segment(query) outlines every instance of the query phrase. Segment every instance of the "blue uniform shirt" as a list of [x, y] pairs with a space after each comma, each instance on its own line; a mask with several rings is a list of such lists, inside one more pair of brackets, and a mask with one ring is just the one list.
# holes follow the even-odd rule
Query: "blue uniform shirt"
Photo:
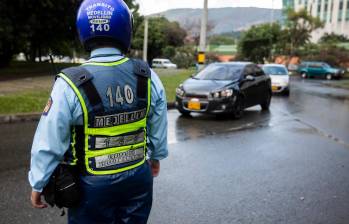
[[[43, 188], [47, 183], [51, 175], [58, 164], [63, 159], [64, 155], [69, 148], [70, 142], [70, 127], [74, 125], [83, 125], [83, 114], [80, 103], [75, 93], [63, 79], [59, 78], [55, 83], [51, 94], [50, 103], [45, 107], [45, 112], [41, 118], [35, 134], [31, 152], [31, 164], [28, 179], [34, 191], [41, 192]], [[148, 151], [150, 159], [159, 160], [166, 158], [168, 154], [167, 141], [167, 105], [165, 91], [159, 78], [154, 71], [152, 71], [151, 80], [151, 104], [147, 123], [148, 145]], [[112, 48], [100, 48], [91, 52], [91, 58], [88, 62], [111, 62], [119, 60], [124, 57], [118, 49]]]

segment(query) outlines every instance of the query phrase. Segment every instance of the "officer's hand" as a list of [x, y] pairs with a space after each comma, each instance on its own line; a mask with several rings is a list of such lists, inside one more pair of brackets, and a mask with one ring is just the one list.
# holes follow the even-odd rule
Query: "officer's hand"
[[45, 205], [41, 200], [41, 193], [39, 192], [32, 191], [31, 196], [31, 202], [33, 207], [35, 208], [42, 209], [48, 207], [46, 203]]
[[159, 175], [160, 171], [160, 161], [156, 160], [150, 160], [150, 164], [153, 178], [154, 177], [157, 177]]

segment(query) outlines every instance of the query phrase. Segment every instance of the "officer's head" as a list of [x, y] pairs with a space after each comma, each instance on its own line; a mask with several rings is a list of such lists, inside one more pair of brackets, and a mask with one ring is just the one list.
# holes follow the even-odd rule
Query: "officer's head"
[[129, 50], [131, 43], [133, 20], [132, 14], [123, 0], [85, 0], [80, 6], [77, 17], [77, 27], [80, 39], [86, 50], [90, 51], [97, 47], [110, 46], [117, 47], [125, 53]]

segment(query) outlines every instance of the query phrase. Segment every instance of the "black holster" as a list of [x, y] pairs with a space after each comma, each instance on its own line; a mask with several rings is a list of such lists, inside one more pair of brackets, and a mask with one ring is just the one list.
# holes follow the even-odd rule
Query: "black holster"
[[68, 208], [72, 208], [78, 206], [80, 202], [81, 196], [81, 191], [79, 186], [78, 173], [77, 167], [69, 165], [63, 164], [59, 164], [51, 176], [49, 181], [43, 190], [43, 194], [46, 202], [53, 207], [55, 205], [59, 208], [65, 207]]

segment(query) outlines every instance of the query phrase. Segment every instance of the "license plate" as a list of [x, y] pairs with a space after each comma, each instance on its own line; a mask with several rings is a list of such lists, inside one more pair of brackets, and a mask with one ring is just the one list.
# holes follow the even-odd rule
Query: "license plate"
[[189, 101], [188, 104], [188, 109], [195, 110], [201, 110], [201, 105], [199, 100], [197, 99], [193, 99]]
[[278, 87], [276, 86], [272, 86], [272, 91], [277, 91], [278, 89]]

